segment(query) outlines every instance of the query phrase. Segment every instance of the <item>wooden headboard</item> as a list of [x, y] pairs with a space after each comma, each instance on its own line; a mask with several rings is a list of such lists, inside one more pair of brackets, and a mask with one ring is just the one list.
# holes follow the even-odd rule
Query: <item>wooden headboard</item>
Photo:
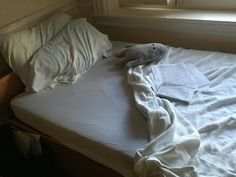
[[[24, 0], [18, 1], [20, 0], [5, 0], [1, 2], [0, 11], [0, 37], [8, 32], [15, 31], [27, 28], [32, 26], [36, 24], [42, 20], [46, 18], [51, 14], [55, 13], [57, 11], [62, 11], [67, 13], [75, 18], [79, 16], [75, 14], [78, 10], [78, 0], [36, 0], [32, 1]], [[20, 93], [24, 91], [24, 86], [17, 75], [10, 71], [9, 72], [4, 74], [5, 75], [0, 75], [0, 112], [9, 107], [9, 101], [15, 96]]]
[[9, 104], [9, 101], [18, 94], [24, 91], [24, 87], [23, 83], [22, 83], [17, 75], [12, 72], [11, 72], [0, 78], [0, 111], [2, 111], [7, 108], [8, 108]]

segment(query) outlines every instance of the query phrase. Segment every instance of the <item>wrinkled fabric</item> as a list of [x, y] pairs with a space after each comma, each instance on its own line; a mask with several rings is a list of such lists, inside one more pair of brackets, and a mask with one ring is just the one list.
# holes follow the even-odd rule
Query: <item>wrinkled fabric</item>
[[170, 48], [169, 55], [158, 64], [188, 63], [192, 64], [198, 68], [207, 78], [210, 82], [209, 88], [200, 89], [193, 97], [191, 104], [187, 105], [177, 101], [171, 101], [157, 97], [152, 88], [153, 80], [147, 77], [150, 73], [150, 66], [139, 66], [128, 71], [128, 82], [133, 88], [135, 101], [139, 110], [143, 113], [147, 120], [149, 132], [150, 141], [136, 152], [135, 161], [135, 171], [139, 177], [155, 177], [159, 176], [174, 177], [232, 177], [236, 176], [236, 138], [236, 117], [235, 113], [236, 99], [236, 88], [235, 84], [236, 76], [236, 61], [235, 55], [226, 54], [214, 52], [206, 52], [194, 50], [187, 50], [179, 48]]
[[38, 92], [46, 88], [53, 88], [57, 85], [65, 85], [74, 84], [76, 80], [91, 69], [95, 64], [99, 60], [104, 56], [106, 56], [108, 51], [112, 49], [112, 45], [108, 38], [108, 36], [98, 31], [95, 27], [90, 24], [84, 19], [77, 19], [72, 21], [68, 24], [49, 42], [42, 47], [37, 52], [33, 57], [29, 64], [29, 69], [28, 78], [26, 86], [26, 90], [29, 91]]

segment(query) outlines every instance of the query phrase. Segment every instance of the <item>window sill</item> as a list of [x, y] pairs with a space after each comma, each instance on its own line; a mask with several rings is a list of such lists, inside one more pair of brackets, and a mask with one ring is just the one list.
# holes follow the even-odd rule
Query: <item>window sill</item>
[[128, 16], [133, 16], [140, 17], [144, 16], [151, 17], [171, 19], [186, 20], [198, 20], [209, 21], [228, 22], [236, 22], [236, 12], [230, 11], [221, 11], [201, 10], [196, 10], [176, 9], [155, 8], [130, 7], [123, 7], [113, 14], [111, 15]]
[[236, 37], [236, 12], [219, 11], [195, 10], [171, 9], [144, 8], [139, 7], [123, 7], [118, 9], [118, 10], [107, 15], [96, 15], [95, 17], [97, 25], [110, 26], [129, 27], [147, 29], [159, 30], [163, 30], [172, 32], [191, 33], [200, 33], [208, 35], [218, 35], [223, 36]]

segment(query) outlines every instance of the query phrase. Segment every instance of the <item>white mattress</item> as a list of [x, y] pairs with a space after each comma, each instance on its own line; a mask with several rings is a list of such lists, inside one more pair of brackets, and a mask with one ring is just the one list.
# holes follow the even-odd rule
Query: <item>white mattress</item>
[[[127, 73], [126, 69], [114, 67], [109, 59], [100, 62], [78, 81], [77, 84], [68, 86], [59, 86], [54, 89], [32, 94], [24, 93], [16, 97], [12, 102], [12, 107], [18, 118], [22, 121], [42, 132], [54, 138], [69, 147], [113, 169], [125, 176], [133, 176], [133, 158], [137, 148], [141, 147], [148, 142], [148, 131], [145, 119], [139, 112], [135, 106], [131, 88], [128, 85], [126, 77]], [[115, 42], [113, 45], [116, 50], [124, 46], [124, 43]]]
[[[127, 74], [125, 69], [116, 67], [108, 60], [104, 60], [96, 65], [92, 70], [82, 77], [77, 84], [69, 86], [59, 86], [52, 90], [47, 90], [34, 94], [29, 94], [25, 93], [18, 96], [12, 101], [12, 107], [18, 118], [24, 122], [56, 139], [67, 146], [82, 153], [87, 156], [115, 170], [125, 176], [133, 176], [133, 163], [134, 155], [137, 149], [144, 146], [148, 141], [148, 130], [145, 119], [137, 109], [135, 105], [131, 89], [128, 85], [126, 76]], [[236, 73], [233, 69], [233, 74], [229, 73], [221, 77], [217, 74], [220, 67], [223, 71], [236, 63], [236, 55], [226, 54], [216, 52], [212, 52], [192, 50], [187, 50], [180, 48], [170, 48], [170, 57], [160, 62], [163, 63], [189, 63], [194, 65], [212, 82], [209, 91], [199, 91], [189, 106], [180, 102], [172, 102], [181, 113], [191, 121], [197, 129], [206, 125], [211, 121], [217, 121], [222, 117], [229, 116], [235, 113], [236, 103], [231, 99], [227, 105], [221, 105], [220, 100], [230, 96], [236, 98], [236, 87], [234, 83], [236, 80]], [[115, 49], [123, 47], [127, 43], [117, 42], [113, 42]], [[217, 109], [212, 110], [212, 105], [218, 105]]]

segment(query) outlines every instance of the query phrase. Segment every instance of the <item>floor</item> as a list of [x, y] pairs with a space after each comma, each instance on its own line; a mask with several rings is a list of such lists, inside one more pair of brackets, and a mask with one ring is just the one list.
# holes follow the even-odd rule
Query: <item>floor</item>
[[55, 164], [56, 164], [55, 160], [51, 158], [50, 153], [45, 146], [42, 149], [42, 155], [37, 157], [31, 156], [33, 157], [27, 158], [26, 158], [21, 154], [19, 150], [14, 143], [10, 127], [5, 125], [0, 125], [0, 177], [55, 177], [66, 177], [62, 170], [57, 168]]

